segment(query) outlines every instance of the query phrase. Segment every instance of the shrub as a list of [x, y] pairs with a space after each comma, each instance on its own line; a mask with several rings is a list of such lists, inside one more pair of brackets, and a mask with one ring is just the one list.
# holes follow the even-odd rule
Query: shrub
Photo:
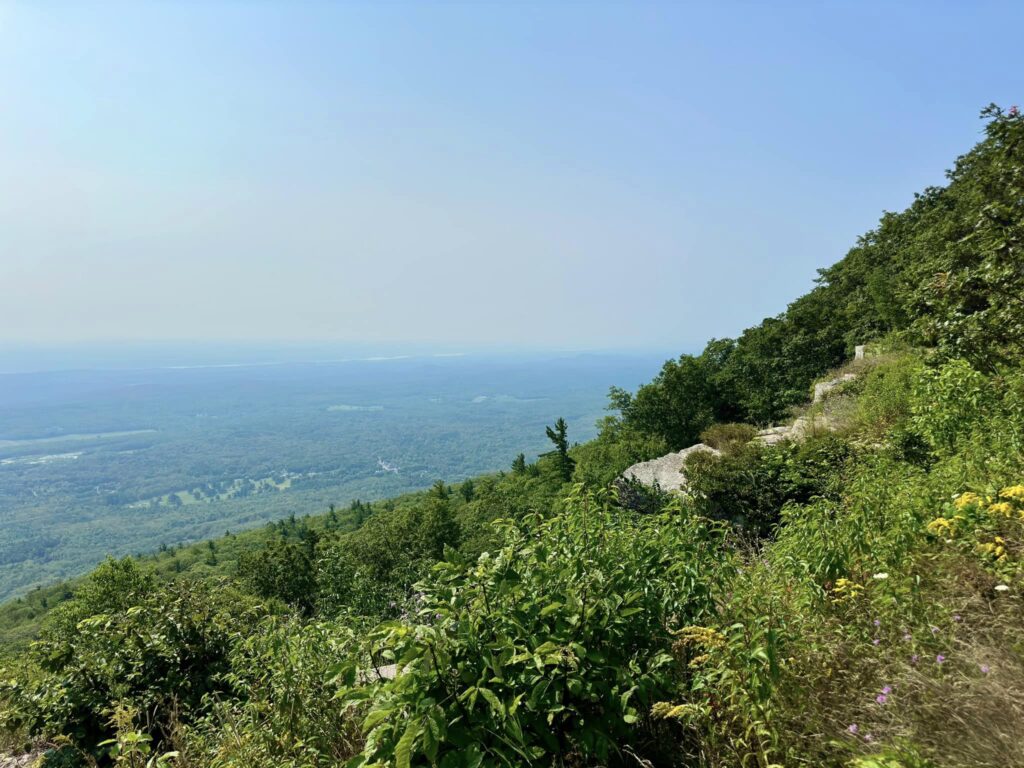
[[701, 442], [724, 453], [731, 454], [737, 453], [752, 441], [757, 434], [756, 428], [748, 424], [731, 423], [727, 424], [716, 424], [704, 430], [700, 436]]
[[[716, 579], [722, 575], [721, 530], [695, 519], [681, 519], [677, 511], [650, 518], [616, 510], [591, 495], [576, 493], [562, 515], [503, 522], [505, 546], [492, 557], [485, 554], [472, 569], [442, 563], [425, 585], [417, 624], [384, 624], [371, 638], [376, 659], [398, 664], [398, 678], [376, 687], [365, 723], [364, 765], [393, 761], [401, 768], [424, 759], [435, 765], [452, 766], [562, 763], [574, 754], [574, 762], [604, 761], [640, 736], [635, 725], [670, 683], [673, 661], [667, 652], [674, 627], [699, 620], [712, 610]], [[355, 688], [353, 701], [365, 699], [365, 688]]]
[[333, 623], [271, 618], [262, 623], [253, 634], [236, 644], [231, 654], [231, 671], [222, 677], [232, 695], [221, 697], [212, 706], [210, 713], [190, 731], [186, 756], [191, 763], [229, 768], [249, 768], [253, 766], [274, 766], [278, 768], [324, 768], [334, 766], [352, 757], [362, 745], [357, 725], [348, 705], [337, 697], [345, 679], [354, 683], [354, 632], [349, 628]]
[[90, 584], [83, 592], [83, 605], [74, 600], [32, 649], [32, 658], [38, 666], [37, 676], [19, 679], [6, 693], [20, 719], [33, 735], [65, 739], [86, 752], [116, 735], [110, 722], [118, 708], [140, 715], [140, 729], [158, 745], [167, 738], [179, 714], [190, 715], [201, 709], [205, 695], [225, 688], [220, 676], [228, 671], [232, 642], [250, 626], [260, 610], [226, 585], [180, 580], [144, 596], [112, 592], [108, 612], [96, 612], [69, 628], [67, 616], [85, 610], [93, 611], [103, 607], [94, 601], [97, 583]]
[[699, 512], [715, 519], [728, 520], [757, 535], [767, 535], [779, 521], [784, 506], [788, 503], [803, 503], [817, 497], [833, 497], [839, 493], [844, 466], [853, 454], [850, 443], [834, 434], [809, 439], [799, 444], [785, 442], [770, 447], [751, 442], [735, 453], [716, 456], [707, 452], [696, 452], [688, 457], [685, 469], [689, 491]]

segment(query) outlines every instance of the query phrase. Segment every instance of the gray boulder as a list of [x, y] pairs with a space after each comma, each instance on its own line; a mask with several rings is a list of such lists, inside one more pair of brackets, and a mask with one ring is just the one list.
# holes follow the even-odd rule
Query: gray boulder
[[670, 453], [652, 460], [635, 464], [624, 471], [622, 477], [626, 479], [632, 479], [652, 488], [656, 483], [663, 491], [683, 491], [686, 486], [686, 479], [682, 469], [687, 457], [692, 453], [704, 451], [717, 455], [721, 452], [701, 443], [676, 452]]

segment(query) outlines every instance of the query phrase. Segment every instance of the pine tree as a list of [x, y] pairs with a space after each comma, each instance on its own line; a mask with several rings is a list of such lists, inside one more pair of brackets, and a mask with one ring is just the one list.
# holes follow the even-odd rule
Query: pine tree
[[555, 446], [555, 450], [544, 455], [554, 457], [557, 470], [563, 481], [567, 482], [571, 480], [575, 462], [568, 455], [569, 445], [567, 435], [567, 424], [561, 416], [556, 422], [554, 428], [546, 426], [546, 434]]

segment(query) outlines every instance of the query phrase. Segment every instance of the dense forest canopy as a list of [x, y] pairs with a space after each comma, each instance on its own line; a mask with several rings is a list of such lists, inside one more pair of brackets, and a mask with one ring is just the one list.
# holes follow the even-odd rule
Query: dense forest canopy
[[[787, 310], [732, 339], [713, 339], [702, 353], [668, 361], [656, 378], [633, 393], [614, 387], [596, 439], [573, 445], [565, 421], [547, 427], [551, 450], [532, 463], [521, 453], [507, 471], [392, 499], [274, 523], [263, 531], [103, 564], [87, 577], [3, 607], [9, 659], [0, 676], [0, 743], [11, 749], [46, 748], [52, 765], [309, 766], [653, 765], [664, 766], [808, 765], [871, 768], [1020, 765], [1024, 723], [1024, 371], [1024, 120], [1016, 109], [988, 108], [984, 140], [957, 161], [945, 187], [925, 190], [903, 213], [889, 213]], [[688, 493], [672, 496], [615, 482], [627, 466], [703, 440], [722, 451], [687, 461]], [[818, 379], [841, 366], [851, 377], [803, 416], [825, 418], [829, 429], [774, 444], [751, 440], [758, 427], [792, 417]], [[868, 344], [868, 359], [848, 364], [854, 345]]]

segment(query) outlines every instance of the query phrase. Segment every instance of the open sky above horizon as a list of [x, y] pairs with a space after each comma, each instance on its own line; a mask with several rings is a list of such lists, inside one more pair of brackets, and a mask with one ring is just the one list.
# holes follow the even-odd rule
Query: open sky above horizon
[[735, 335], [810, 288], [817, 268], [833, 263], [887, 210], [902, 209], [981, 137], [980, 108], [1021, 100], [1021, 3], [336, 3], [318, 2], [0, 3], [0, 342], [29, 344], [124, 340], [325, 340], [698, 350], [707, 338]]

